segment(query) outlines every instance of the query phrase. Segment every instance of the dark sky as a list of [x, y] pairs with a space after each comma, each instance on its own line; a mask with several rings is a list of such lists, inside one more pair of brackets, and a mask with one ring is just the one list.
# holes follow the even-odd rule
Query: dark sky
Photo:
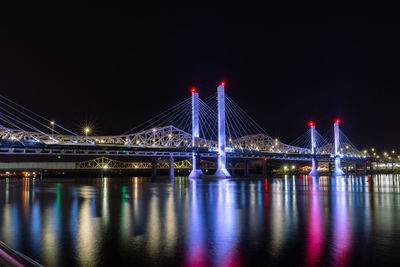
[[123, 132], [190, 96], [189, 87], [196, 86], [202, 98], [215, 92], [218, 82], [225, 79], [227, 93], [273, 136], [288, 142], [293, 140], [307, 130], [307, 122], [314, 119], [321, 134], [332, 127], [333, 118], [341, 117], [343, 130], [360, 150], [372, 145], [386, 149], [397, 148], [400, 126], [399, 115], [400, 57], [399, 24], [395, 7], [369, 6], [322, 7], [299, 5], [256, 7], [230, 7], [189, 9], [155, 8], [142, 9], [136, 6], [125, 6], [117, 4], [94, 3], [71, 6], [42, 6], [30, 4], [6, 6], [2, 4], [0, 10], [0, 86], [1, 94], [75, 131], [88, 121], [93, 122], [97, 134], [115, 134]]

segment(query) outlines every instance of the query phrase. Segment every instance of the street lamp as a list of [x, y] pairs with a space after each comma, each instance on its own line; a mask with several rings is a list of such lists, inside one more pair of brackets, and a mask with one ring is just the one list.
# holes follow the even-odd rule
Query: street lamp
[[52, 133], [51, 138], [54, 139], [54, 128], [55, 122], [54, 121], [50, 121], [51, 127], [52, 129]]
[[89, 127], [85, 127], [84, 131], [85, 133], [85, 134], [86, 139], [89, 132], [90, 132], [90, 128]]

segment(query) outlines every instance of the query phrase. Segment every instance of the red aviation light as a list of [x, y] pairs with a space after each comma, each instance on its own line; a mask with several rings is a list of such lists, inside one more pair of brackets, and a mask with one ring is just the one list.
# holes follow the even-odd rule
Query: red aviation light
[[312, 121], [310, 121], [309, 124], [310, 128], [312, 126], [315, 126], [314, 122]]
[[340, 123], [340, 119], [336, 119], [335, 122], [336, 123], [340, 124], [338, 123]]
[[197, 93], [196, 88], [194, 87], [192, 87], [191, 90], [192, 93]]
[[220, 84], [220, 85], [225, 86], [225, 82], [223, 80]]
[[267, 158], [265, 156], [264, 161], [267, 161]]

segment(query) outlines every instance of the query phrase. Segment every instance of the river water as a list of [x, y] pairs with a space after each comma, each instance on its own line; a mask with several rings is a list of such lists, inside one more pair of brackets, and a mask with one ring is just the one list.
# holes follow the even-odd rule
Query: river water
[[166, 178], [107, 178], [45, 179], [41, 180], [23, 179], [0, 179], [0, 240], [46, 266], [97, 265], [132, 266], [300, 266], [344, 266], [348, 265], [371, 266], [400, 266], [400, 176], [394, 175], [371, 176], [340, 178], [323, 177], [317, 178], [292, 176], [262, 179], [191, 180], [186, 177]]

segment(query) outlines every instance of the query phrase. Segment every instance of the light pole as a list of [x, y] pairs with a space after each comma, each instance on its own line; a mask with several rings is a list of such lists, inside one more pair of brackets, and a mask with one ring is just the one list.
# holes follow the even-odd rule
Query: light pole
[[85, 127], [85, 129], [84, 129], [86, 140], [89, 132], [90, 132], [90, 128], [89, 127]]
[[52, 134], [51, 137], [53, 141], [54, 138], [54, 128], [55, 122], [54, 121], [50, 121], [51, 126], [52, 130]]

